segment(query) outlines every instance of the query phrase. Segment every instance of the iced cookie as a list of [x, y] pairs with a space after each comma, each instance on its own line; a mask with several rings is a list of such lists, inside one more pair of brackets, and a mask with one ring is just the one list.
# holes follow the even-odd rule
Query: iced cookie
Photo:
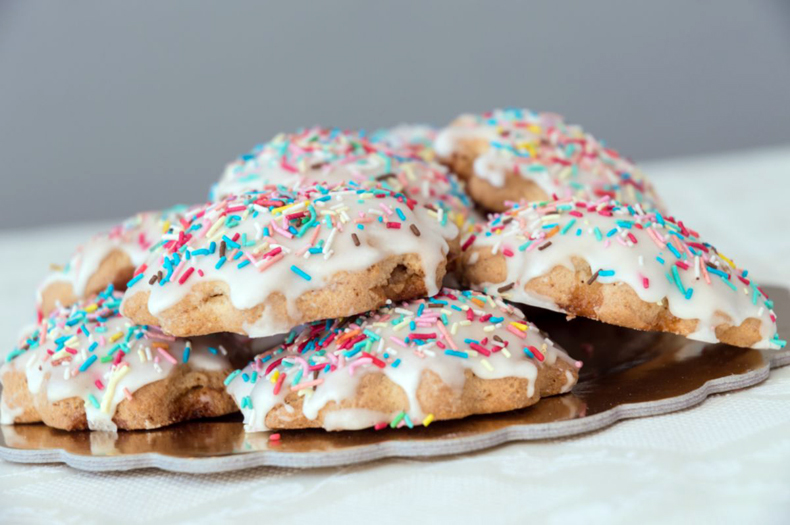
[[431, 162], [436, 161], [436, 155], [433, 144], [438, 133], [437, 128], [424, 124], [402, 124], [394, 127], [377, 130], [371, 134], [370, 139], [374, 144], [381, 144], [394, 151], [410, 157], [416, 157]]
[[244, 369], [233, 372], [227, 379], [228, 390], [242, 409], [246, 431], [253, 432], [273, 429], [322, 428], [329, 430], [354, 430], [370, 427], [428, 425], [431, 421], [462, 418], [470, 415], [507, 411], [530, 406], [543, 397], [570, 391], [578, 379], [578, 364], [522, 317], [520, 311], [488, 296], [475, 292], [444, 289], [437, 297], [390, 305], [379, 310], [344, 320], [318, 322], [290, 335], [288, 341], [277, 350], [261, 354]]
[[257, 338], [287, 332], [292, 328], [307, 322], [356, 314], [382, 306], [388, 300], [402, 300], [437, 294], [444, 275], [451, 243], [457, 242], [458, 230], [441, 209], [425, 202], [418, 204], [400, 194], [385, 190], [359, 190], [347, 187], [309, 186], [297, 190], [273, 189], [234, 196], [190, 213], [180, 228], [166, 236], [130, 282], [122, 309], [124, 314], [141, 324], [160, 326], [167, 333], [184, 337], [219, 332], [234, 332]]
[[480, 231], [462, 240], [463, 279], [474, 287], [513, 301], [586, 317], [634, 329], [672, 332], [705, 342], [722, 342], [742, 347], [777, 348], [785, 344], [778, 339], [773, 303], [747, 272], [681, 222], [657, 213], [643, 213], [630, 206], [622, 206], [605, 198], [591, 203], [572, 200], [526, 205], [496, 216]]
[[233, 368], [221, 340], [213, 337], [181, 340], [144, 326], [136, 325], [118, 314], [121, 294], [108, 291], [70, 307], [58, 309], [40, 323], [38, 329], [11, 353], [2, 369], [4, 422], [31, 422], [39, 419], [49, 426], [66, 430], [82, 430], [151, 429], [191, 419], [219, 416], [237, 411], [235, 405], [224, 389], [223, 380]]
[[403, 193], [413, 199], [440, 203], [448, 210], [462, 214], [471, 204], [462, 187], [444, 166], [425, 161], [414, 154], [415, 149], [407, 147], [392, 148], [393, 140], [386, 140], [377, 132], [375, 142], [357, 133], [347, 132], [336, 129], [314, 127], [294, 133], [281, 133], [268, 142], [256, 146], [253, 150], [227, 165], [219, 181], [212, 190], [212, 197], [214, 201], [251, 191], [261, 191], [272, 186], [282, 186], [288, 189], [317, 183], [336, 184], [346, 183], [362, 189], [381, 188]]
[[504, 211], [511, 202], [549, 200], [555, 196], [559, 198], [574, 197], [587, 200], [608, 196], [628, 204], [639, 205], [645, 209], [662, 209], [661, 203], [650, 182], [632, 162], [602, 144], [577, 126], [567, 124], [557, 115], [549, 113], [535, 113], [525, 109], [496, 110], [480, 115], [462, 115], [437, 135], [435, 146], [438, 157], [456, 173], [467, 181], [469, 195], [484, 208], [495, 211]]
[[144, 261], [148, 254], [148, 250], [158, 242], [171, 225], [179, 220], [180, 214], [187, 210], [185, 206], [178, 206], [162, 212], [145, 212], [134, 216], [107, 232], [99, 234], [77, 249], [71, 259], [65, 266], [56, 268], [38, 288], [38, 303], [42, 315], [46, 316], [58, 306], [70, 306], [77, 301], [101, 292], [110, 284], [121, 291], [131, 278], [136, 267]]

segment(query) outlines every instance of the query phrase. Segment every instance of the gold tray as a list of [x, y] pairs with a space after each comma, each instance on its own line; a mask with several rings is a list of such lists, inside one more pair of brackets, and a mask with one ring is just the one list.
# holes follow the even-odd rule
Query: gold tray
[[[790, 364], [790, 350], [762, 351], [695, 342], [679, 336], [630, 330], [579, 318], [567, 322], [563, 315], [529, 308], [526, 315], [572, 354], [585, 362], [579, 384], [568, 394], [542, 400], [534, 406], [518, 411], [435, 423], [427, 428], [353, 432], [281, 431], [280, 441], [270, 441], [268, 433], [245, 434], [239, 417], [191, 422], [157, 430], [113, 433], [93, 432], [65, 432], [38, 425], [0, 426], [0, 459], [25, 463], [45, 463], [62, 462], [79, 469], [95, 471], [117, 471], [152, 467], [176, 472], [209, 473], [265, 466], [308, 468], [354, 464], [389, 457], [431, 457], [475, 451], [514, 441], [564, 437], [600, 429], [623, 419], [661, 414], [684, 409], [702, 402], [708, 395], [749, 387], [767, 379], [771, 368]], [[790, 290], [768, 286], [780, 319], [790, 312]]]

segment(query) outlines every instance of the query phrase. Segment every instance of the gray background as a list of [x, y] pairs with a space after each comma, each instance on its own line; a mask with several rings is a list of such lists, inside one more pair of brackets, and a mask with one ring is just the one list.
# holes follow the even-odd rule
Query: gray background
[[462, 111], [480, 111], [503, 105], [558, 111], [637, 160], [790, 143], [790, 2], [783, 0], [696, 0], [536, 2], [461, 1], [165, 2], [20, 2], [0, 1], [0, 228], [125, 216], [139, 210], [202, 200], [227, 161], [277, 132], [315, 123], [370, 128], [407, 121], [447, 122]]

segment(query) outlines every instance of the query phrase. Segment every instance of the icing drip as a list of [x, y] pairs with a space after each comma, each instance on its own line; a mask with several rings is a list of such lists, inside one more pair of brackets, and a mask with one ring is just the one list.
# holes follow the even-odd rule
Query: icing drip
[[171, 337], [144, 326], [135, 325], [118, 313], [122, 295], [108, 290], [99, 295], [68, 308], [58, 309], [47, 318], [9, 354], [3, 367], [24, 366], [30, 392], [35, 396], [44, 388], [48, 402], [55, 402], [74, 397], [84, 400], [88, 424], [91, 429], [114, 431], [116, 427], [112, 420], [118, 404], [144, 386], [166, 378], [178, 367], [187, 366], [195, 370], [218, 371], [231, 369], [231, 365], [219, 340], [211, 337], [196, 338], [190, 341]]
[[38, 303], [41, 304], [41, 291], [54, 282], [64, 282], [71, 283], [76, 298], [84, 298], [88, 282], [108, 255], [115, 250], [121, 250], [128, 256], [133, 267], [140, 265], [148, 255], [148, 250], [160, 240], [162, 235], [167, 231], [172, 223], [177, 222], [182, 213], [186, 211], [186, 206], [177, 206], [162, 212], [143, 212], [128, 219], [107, 232], [97, 235], [89, 241], [78, 248], [68, 263], [59, 270], [50, 274], [38, 288]]
[[464, 141], [475, 140], [488, 142], [488, 147], [473, 161], [474, 174], [496, 187], [503, 187], [508, 177], [516, 174], [535, 183], [550, 197], [556, 194], [559, 198], [572, 197], [588, 200], [608, 196], [630, 204], [640, 204], [646, 209], [663, 209], [662, 203], [643, 173], [631, 162], [583, 131], [579, 126], [566, 124], [560, 116], [552, 113], [537, 113], [528, 110], [510, 109], [494, 111], [480, 115], [463, 115], [437, 135], [435, 148], [440, 157], [448, 160], [455, 152], [464, 149]]
[[[417, 254], [421, 257], [425, 286], [429, 295], [437, 294], [436, 269], [445, 260], [449, 250], [448, 241], [457, 238], [458, 229], [449, 219], [443, 207], [417, 203], [398, 194], [379, 189], [361, 190], [339, 187], [330, 190], [320, 186], [311, 186], [292, 191], [274, 188], [231, 197], [190, 213], [180, 225], [173, 227], [154, 250], [141, 273], [129, 283], [127, 298], [140, 291], [150, 291], [148, 307], [153, 316], [178, 303], [198, 283], [216, 281], [227, 283], [231, 302], [236, 309], [248, 309], [262, 303], [273, 293], [280, 293], [286, 300], [290, 318], [302, 322], [295, 302], [302, 294], [325, 287], [332, 277], [340, 272], [361, 272], [393, 255]], [[259, 337], [286, 332], [294, 325], [283, 324], [265, 309], [260, 319], [244, 328], [249, 336]]]
[[[330, 401], [341, 402], [353, 398], [363, 377], [369, 374], [383, 374], [402, 389], [409, 401], [409, 408], [400, 417], [418, 425], [427, 417], [416, 396], [424, 371], [436, 373], [444, 384], [460, 392], [464, 387], [466, 370], [483, 379], [517, 377], [529, 380], [528, 395], [533, 395], [537, 377], [543, 367], [553, 365], [557, 359], [571, 360], [564, 352], [524, 319], [520, 311], [482, 294], [445, 289], [435, 297], [387, 307], [347, 321], [324, 321], [311, 324], [299, 333], [292, 331], [286, 344], [274, 351], [259, 355], [243, 370], [234, 372], [229, 378], [228, 391], [242, 408], [247, 432], [266, 431], [265, 419], [271, 409], [283, 404], [287, 395], [295, 391], [304, 396], [302, 412], [307, 419], [315, 420]], [[327, 429], [360, 429], [388, 421], [397, 415], [356, 408], [333, 409], [324, 415], [323, 427]]]
[[[567, 200], [516, 207], [503, 214], [495, 215], [485, 227], [461, 243], [469, 251], [485, 250], [505, 256], [508, 277], [500, 283], [478, 283], [476, 287], [495, 294], [504, 285], [515, 285], [500, 295], [509, 300], [560, 311], [551, 300], [523, 289], [531, 279], [548, 273], [557, 265], [573, 270], [572, 258], [577, 257], [586, 261], [600, 283], [625, 283], [644, 301], [655, 304], [666, 299], [670, 313], [681, 319], [699, 319], [697, 332], [687, 337], [701, 341], [716, 342], [715, 327], [724, 320], [717, 312], [728, 315], [736, 327], [748, 318], [760, 319], [762, 340], [753, 346], [757, 348], [776, 348], [784, 345], [778, 338], [773, 304], [747, 273], [681, 222], [656, 212], [644, 213], [638, 207], [624, 206], [605, 198], [593, 203]], [[478, 256], [467, 257], [467, 266], [473, 266]]]

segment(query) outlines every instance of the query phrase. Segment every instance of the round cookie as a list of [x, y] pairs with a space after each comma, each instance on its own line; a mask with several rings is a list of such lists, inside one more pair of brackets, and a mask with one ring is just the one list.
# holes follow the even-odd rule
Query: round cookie
[[124, 314], [141, 324], [160, 326], [167, 333], [183, 337], [219, 332], [235, 332], [257, 338], [286, 332], [295, 326], [319, 319], [335, 318], [367, 311], [383, 305], [387, 300], [404, 300], [438, 293], [452, 243], [457, 243], [458, 229], [441, 209], [383, 189], [364, 190], [341, 186], [329, 189], [319, 185], [290, 190], [272, 188], [231, 197], [188, 214], [181, 228], [165, 237], [129, 284], [122, 309]]
[[496, 110], [479, 115], [462, 115], [439, 133], [435, 141], [435, 148], [439, 159], [461, 177], [467, 180], [468, 192], [477, 203], [489, 210], [504, 211], [509, 203], [521, 201], [545, 201], [555, 196], [559, 198], [574, 197], [586, 200], [592, 200], [605, 196], [618, 199], [625, 204], [639, 205], [647, 210], [655, 209], [663, 210], [663, 206], [651, 183], [633, 163], [601, 143], [577, 126], [566, 124], [560, 116], [550, 113], [537, 113], [527, 110]]
[[508, 300], [586, 317], [634, 329], [672, 332], [705, 342], [722, 342], [742, 347], [777, 348], [785, 345], [778, 338], [773, 304], [748, 273], [680, 221], [654, 212], [648, 214], [605, 198], [595, 202], [568, 200], [520, 206], [493, 217], [487, 225], [462, 241], [462, 280], [476, 289], [499, 295]]
[[430, 162], [436, 161], [436, 154], [433, 145], [439, 130], [427, 124], [401, 124], [391, 128], [379, 129], [371, 134], [370, 139], [374, 144], [380, 144], [404, 156], [415, 157]]
[[237, 411], [235, 405], [225, 392], [223, 381], [233, 367], [221, 340], [215, 337], [180, 340], [145, 326], [136, 325], [118, 314], [121, 294], [109, 290], [92, 298], [54, 312], [40, 324], [36, 331], [10, 354], [0, 374], [3, 382], [2, 405], [6, 411], [5, 421], [22, 422], [40, 420], [49, 426], [65, 430], [130, 430], [155, 428], [191, 419], [220, 416]]
[[444, 289], [436, 297], [387, 306], [356, 318], [315, 323], [289, 335], [288, 342], [276, 350], [259, 355], [244, 369], [233, 372], [228, 378], [228, 390], [243, 411], [246, 431], [253, 432], [273, 429], [322, 428], [329, 430], [355, 430], [370, 427], [427, 425], [434, 420], [459, 419], [470, 415], [507, 411], [530, 406], [543, 397], [570, 391], [577, 381], [579, 363], [572, 360], [524, 318], [519, 310], [477, 292]]
[[59, 306], [69, 306], [80, 300], [103, 291], [107, 286], [112, 285], [117, 289], [123, 290], [131, 278], [136, 267], [144, 261], [148, 254], [148, 250], [157, 243], [173, 223], [177, 223], [181, 215], [187, 208], [183, 206], [177, 206], [161, 212], [143, 212], [132, 217], [108, 231], [97, 235], [76, 250], [69, 262], [64, 267], [57, 267], [40, 285], [37, 292], [37, 301], [41, 316], [46, 316]]

